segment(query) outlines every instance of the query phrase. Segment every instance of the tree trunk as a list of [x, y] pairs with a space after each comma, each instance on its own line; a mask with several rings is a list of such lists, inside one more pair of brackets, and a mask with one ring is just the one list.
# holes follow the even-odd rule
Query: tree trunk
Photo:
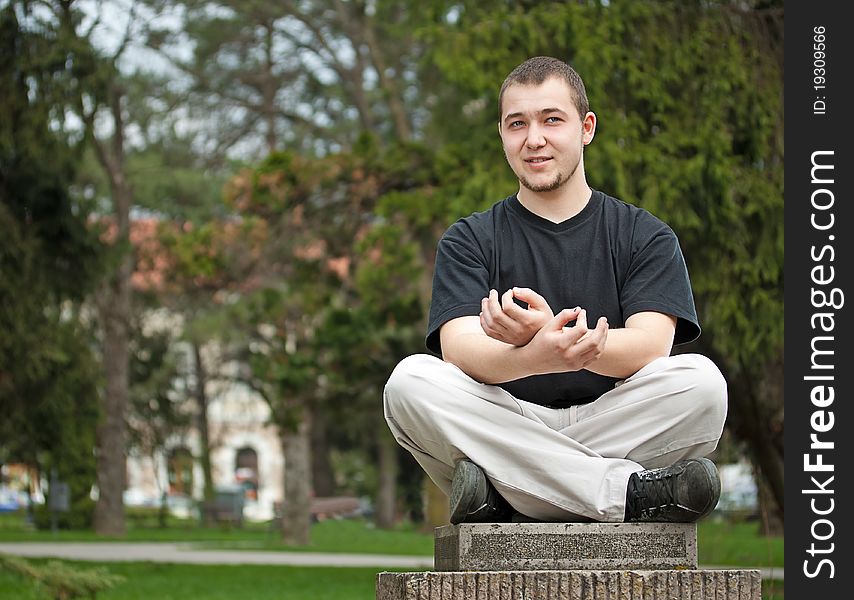
[[362, 20], [362, 36], [366, 43], [374, 66], [379, 78], [380, 86], [390, 112], [394, 126], [397, 139], [403, 141], [411, 140], [412, 135], [407, 112], [399, 92], [397, 82], [388, 76], [388, 70], [382, 48], [377, 39], [373, 21], [370, 17], [364, 16]]
[[321, 410], [313, 408], [311, 420], [311, 452], [312, 478], [314, 493], [317, 497], [332, 496], [336, 494], [336, 484], [330, 458], [330, 451], [327, 432], [327, 424]]
[[308, 410], [304, 410], [299, 424], [294, 432], [281, 427], [280, 436], [285, 462], [284, 485], [284, 497], [282, 513], [282, 540], [285, 544], [303, 546], [310, 544], [310, 529], [311, 521], [310, 502], [311, 494], [310, 419]]
[[97, 535], [120, 536], [126, 533], [123, 498], [126, 476], [126, 457], [125, 420], [128, 401], [128, 371], [129, 367], [128, 326], [130, 311], [130, 255], [122, 259], [118, 270], [104, 286], [100, 310], [103, 327], [103, 360], [105, 380], [105, 389], [101, 399], [102, 418], [96, 430], [96, 459], [98, 495], [94, 516], [94, 528]]
[[384, 529], [392, 529], [396, 520], [396, 485], [398, 469], [397, 452], [398, 445], [384, 426], [385, 431], [378, 436], [378, 483], [376, 521], [378, 527]]
[[272, 68], [276, 61], [274, 57], [274, 30], [272, 22], [265, 22], [263, 25], [265, 32], [264, 52], [265, 56], [264, 67], [264, 77], [262, 85], [262, 105], [261, 109], [266, 127], [265, 135], [266, 149], [268, 153], [274, 152], [278, 144], [275, 117], [278, 107], [276, 101], [277, 86]]
[[759, 488], [760, 512], [766, 525], [766, 531], [773, 535], [778, 528], [774, 523], [784, 523], [784, 468], [782, 410], [783, 403], [782, 376], [782, 361], [767, 365], [765, 372], [758, 377], [744, 375], [737, 378], [734, 386], [741, 409], [734, 411], [730, 418], [734, 433], [747, 445]]
[[781, 352], [778, 358], [767, 363], [762, 371], [758, 373], [741, 367], [736, 369], [721, 356], [716, 354], [707, 340], [699, 342], [696, 350], [710, 357], [723, 371], [728, 383], [729, 407], [726, 426], [733, 435], [747, 450], [747, 456], [753, 465], [758, 489], [763, 490], [760, 496], [760, 511], [772, 524], [775, 520], [784, 523], [784, 468], [783, 423], [784, 408], [783, 397], [783, 357]]
[[766, 526], [764, 530], [771, 535], [778, 535], [779, 528], [775, 523], [783, 524], [784, 520], [784, 505], [782, 495], [782, 490], [784, 475], [783, 455], [774, 448], [773, 442], [767, 434], [760, 433], [756, 437], [751, 449], [755, 472], [759, 491], [760, 513]]
[[122, 255], [116, 271], [108, 277], [102, 288], [103, 295], [97, 300], [103, 328], [103, 360], [105, 375], [105, 389], [102, 399], [102, 419], [96, 431], [96, 450], [97, 480], [99, 495], [94, 514], [94, 529], [99, 535], [122, 535], [126, 532], [123, 498], [126, 476], [125, 422], [129, 395], [129, 327], [131, 312], [131, 277], [134, 267], [133, 256], [130, 250], [130, 207], [132, 203], [132, 192], [124, 172], [123, 124], [121, 103], [123, 91], [112, 88], [110, 108], [114, 123], [111, 153], [92, 133], [97, 156], [109, 180], [112, 197], [113, 213], [116, 229], [115, 246]]
[[768, 484], [769, 506], [773, 509], [774, 517], [782, 526], [784, 515], [784, 473], [785, 469], [784, 458], [784, 382], [783, 357], [781, 352], [777, 359], [767, 364], [758, 389], [759, 401], [761, 408], [761, 416], [765, 431], [764, 442], [757, 458], [762, 474], [762, 479]]
[[763, 477], [761, 473], [756, 473], [756, 481], [758, 490], [759, 512], [761, 523], [761, 534], [768, 537], [781, 537], [784, 533], [784, 526], [782, 518], [783, 511], [778, 507], [775, 499], [769, 488], [767, 478]]
[[193, 340], [192, 345], [195, 366], [196, 384], [195, 395], [197, 406], [196, 418], [199, 435], [199, 454], [203, 475], [203, 521], [206, 527], [214, 524], [214, 516], [212, 510], [215, 497], [215, 493], [212, 475], [212, 470], [210, 446], [209, 425], [207, 411], [208, 400], [206, 394], [206, 386], [207, 378], [201, 354], [200, 344]]

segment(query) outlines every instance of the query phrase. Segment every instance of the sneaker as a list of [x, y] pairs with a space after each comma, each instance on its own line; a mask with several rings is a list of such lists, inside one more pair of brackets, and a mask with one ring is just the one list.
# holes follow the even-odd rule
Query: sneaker
[[463, 459], [456, 464], [453, 478], [450, 499], [450, 520], [451, 524], [490, 522], [508, 522], [515, 512], [508, 502], [499, 494], [488, 480], [481, 468], [467, 459]]
[[637, 472], [631, 475], [627, 486], [625, 522], [674, 522], [687, 523], [696, 521], [711, 512], [715, 507], [719, 499], [721, 487], [718, 472], [713, 462], [705, 458], [681, 460], [668, 467]]

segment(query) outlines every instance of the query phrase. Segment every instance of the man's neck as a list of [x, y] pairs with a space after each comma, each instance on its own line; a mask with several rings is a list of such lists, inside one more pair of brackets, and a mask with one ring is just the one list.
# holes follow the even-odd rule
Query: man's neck
[[560, 223], [575, 216], [582, 211], [590, 199], [592, 192], [585, 179], [581, 178], [575, 181], [570, 181], [556, 190], [545, 192], [535, 192], [521, 185], [517, 196], [520, 203], [531, 212], [554, 223]]

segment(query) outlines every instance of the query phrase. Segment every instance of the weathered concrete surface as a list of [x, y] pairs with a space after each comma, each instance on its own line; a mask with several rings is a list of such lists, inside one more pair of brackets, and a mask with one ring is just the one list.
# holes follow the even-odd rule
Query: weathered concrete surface
[[435, 533], [434, 568], [438, 571], [521, 571], [590, 569], [595, 570], [636, 569], [652, 570], [669, 569], [697, 569], [696, 524], [637, 523], [487, 523], [452, 525], [437, 528]]
[[697, 570], [619, 570], [605, 571], [554, 570], [544, 571], [378, 573], [376, 600], [516, 600], [520, 599], [531, 600], [761, 600], [761, 582], [759, 572], [754, 570], [703, 571]]

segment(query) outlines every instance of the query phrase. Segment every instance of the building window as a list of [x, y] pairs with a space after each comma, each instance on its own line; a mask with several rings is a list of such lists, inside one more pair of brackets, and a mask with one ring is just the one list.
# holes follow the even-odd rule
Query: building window
[[244, 488], [245, 500], [257, 501], [258, 497], [259, 482], [258, 477], [258, 456], [256, 451], [250, 447], [244, 447], [237, 450], [235, 462], [235, 480]]
[[167, 465], [169, 484], [169, 495], [179, 495], [192, 496], [193, 490], [193, 475], [194, 459], [191, 452], [185, 447], [178, 447], [171, 450], [168, 457]]

